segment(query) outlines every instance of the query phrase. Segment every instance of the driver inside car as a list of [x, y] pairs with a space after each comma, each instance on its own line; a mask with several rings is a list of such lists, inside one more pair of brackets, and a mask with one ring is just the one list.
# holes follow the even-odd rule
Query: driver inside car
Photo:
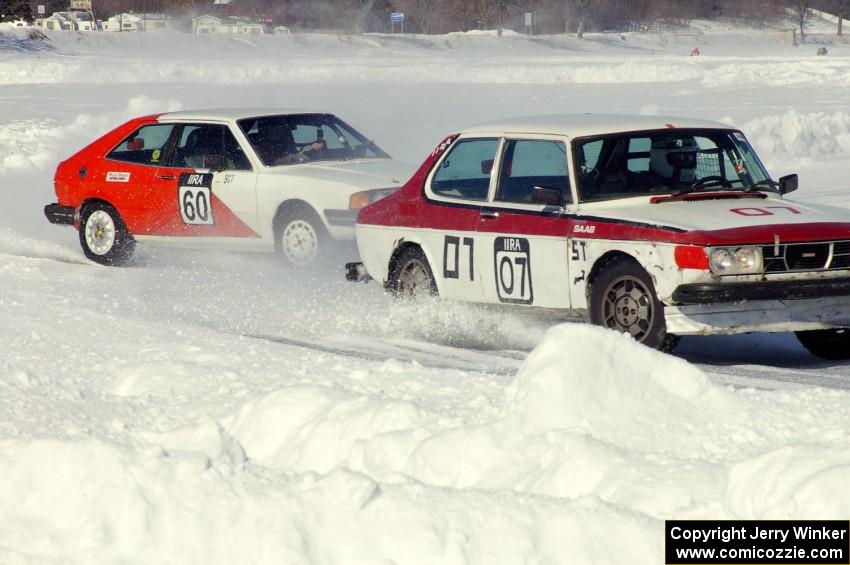
[[683, 185], [688, 186], [696, 180], [696, 159], [699, 147], [695, 139], [690, 137], [683, 137], [654, 139], [651, 144], [649, 160], [649, 176], [652, 184], [663, 186], [667, 188], [676, 189]]

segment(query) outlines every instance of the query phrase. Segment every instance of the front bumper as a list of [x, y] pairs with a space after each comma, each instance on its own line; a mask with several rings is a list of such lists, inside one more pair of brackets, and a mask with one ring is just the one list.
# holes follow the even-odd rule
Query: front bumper
[[326, 219], [331, 226], [352, 227], [355, 225], [359, 210], [355, 209], [327, 209], [323, 211]]
[[850, 296], [833, 296], [812, 298], [772, 300], [768, 299], [737, 302], [667, 306], [664, 310], [667, 332], [678, 335], [730, 334], [756, 332], [781, 332], [850, 327]]
[[704, 283], [686, 284], [678, 286], [671, 297], [676, 304], [715, 304], [759, 300], [792, 300], [829, 297], [850, 296], [850, 278], [828, 278], [824, 279], [796, 280], [734, 283]]
[[55, 203], [53, 204], [49, 204], [44, 207], [44, 213], [48, 221], [53, 224], [66, 225], [74, 225], [76, 218], [76, 208], [69, 206], [63, 206]]

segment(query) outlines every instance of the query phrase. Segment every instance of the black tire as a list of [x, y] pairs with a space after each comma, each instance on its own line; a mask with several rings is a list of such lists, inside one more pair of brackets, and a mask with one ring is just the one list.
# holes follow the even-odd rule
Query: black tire
[[619, 257], [607, 263], [596, 276], [592, 282], [590, 293], [590, 319], [592, 323], [631, 335], [635, 340], [648, 346], [666, 352], [672, 352], [678, 344], [679, 337], [667, 333], [663, 306], [658, 299], [652, 281], [644, 269], [632, 259]]
[[307, 205], [296, 205], [288, 209], [279, 215], [275, 223], [275, 244], [278, 252], [287, 266], [302, 268], [316, 265], [327, 253], [329, 245], [330, 237], [321, 220], [313, 209]]
[[397, 297], [414, 299], [424, 297], [437, 297], [438, 293], [435, 277], [426, 257], [420, 248], [416, 246], [408, 246], [400, 252], [390, 266], [389, 274], [386, 289]]
[[135, 248], [135, 242], [117, 211], [109, 204], [102, 202], [94, 202], [84, 206], [82, 210], [78, 235], [81, 247], [86, 257], [95, 262], [105, 265], [119, 266], [127, 263], [132, 256]]
[[802, 331], [794, 332], [800, 343], [811, 353], [820, 358], [828, 360], [843, 360], [850, 359], [850, 329], [831, 329], [827, 330], [818, 330]]

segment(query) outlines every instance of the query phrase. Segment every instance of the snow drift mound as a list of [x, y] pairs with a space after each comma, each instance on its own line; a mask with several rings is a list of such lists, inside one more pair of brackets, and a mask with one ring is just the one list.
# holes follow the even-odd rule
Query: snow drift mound
[[173, 111], [182, 109], [182, 104], [175, 99], [161, 100], [141, 95], [128, 99], [125, 107], [120, 110], [94, 115], [85, 113], [75, 116], [71, 122], [60, 125], [53, 120], [35, 119], [12, 121], [0, 123], [0, 174], [16, 170], [49, 170], [56, 166], [57, 162], [63, 160], [95, 139], [130, 118], [150, 113]]
[[701, 406], [711, 410], [713, 400], [719, 400], [716, 389], [701, 370], [683, 360], [665, 355], [637, 344], [627, 336], [593, 326], [566, 324], [551, 328], [541, 344], [527, 357], [508, 393], [507, 417], [515, 418], [523, 433], [541, 433], [551, 429], [608, 425], [613, 420], [635, 421], [659, 418], [663, 414], [677, 418], [693, 417], [695, 408]]
[[0, 30], [0, 52], [37, 52], [51, 49], [51, 47], [47, 42], [46, 36], [40, 35], [32, 30], [24, 30], [8, 29], [6, 30]]
[[830, 114], [822, 112], [803, 113], [792, 110], [784, 114], [761, 117], [749, 121], [742, 125], [742, 129], [763, 158], [775, 160], [806, 157], [819, 160], [828, 157], [836, 156], [850, 158], [850, 113], [841, 111]]
[[850, 513], [850, 494], [846, 491], [850, 481], [850, 451], [846, 448], [829, 448], [806, 446], [787, 446], [734, 466], [730, 472], [725, 503], [736, 517], [744, 519], [756, 519], [766, 517], [774, 519], [845, 519]]

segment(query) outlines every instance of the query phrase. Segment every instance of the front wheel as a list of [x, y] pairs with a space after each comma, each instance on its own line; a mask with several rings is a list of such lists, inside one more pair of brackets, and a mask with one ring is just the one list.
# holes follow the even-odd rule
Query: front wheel
[[79, 233], [79, 238], [82, 249], [87, 258], [98, 263], [106, 265], [121, 265], [126, 263], [132, 255], [135, 245], [135, 241], [127, 230], [125, 224], [116, 210], [108, 204], [100, 202], [85, 205], [82, 212]]
[[647, 346], [670, 353], [678, 343], [678, 336], [667, 333], [663, 307], [657, 297], [650, 277], [635, 261], [625, 258], [617, 258], [605, 265], [593, 281], [590, 290], [590, 318], [592, 323], [628, 334], [637, 341]]
[[419, 247], [408, 247], [402, 251], [391, 266], [386, 288], [395, 295], [402, 298], [413, 298], [432, 297], [438, 295], [436, 281], [427, 259]]
[[299, 207], [284, 215], [278, 229], [278, 248], [287, 264], [298, 267], [304, 267], [315, 264], [325, 250], [327, 243], [327, 233], [320, 219], [311, 209]]
[[850, 329], [831, 329], [827, 330], [818, 330], [802, 331], [794, 332], [800, 343], [812, 354], [823, 359], [832, 360], [843, 360], [850, 359]]

